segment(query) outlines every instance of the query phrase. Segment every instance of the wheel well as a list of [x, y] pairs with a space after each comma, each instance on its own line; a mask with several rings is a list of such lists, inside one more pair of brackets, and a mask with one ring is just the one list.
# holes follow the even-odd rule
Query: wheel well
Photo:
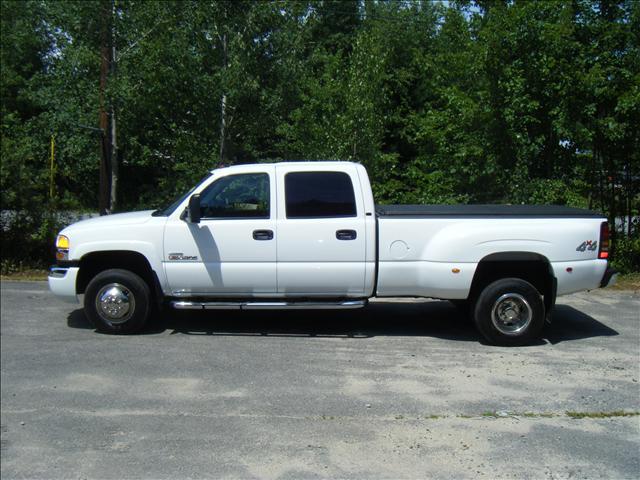
[[145, 256], [137, 252], [131, 251], [104, 251], [87, 254], [81, 258], [79, 266], [79, 273], [76, 282], [76, 292], [79, 294], [84, 293], [89, 282], [99, 273], [104, 270], [118, 268], [128, 270], [137, 274], [148, 284], [152, 292], [158, 293], [159, 283], [156, 275]]
[[484, 287], [493, 282], [502, 278], [518, 278], [526, 281], [533, 285], [544, 297], [545, 308], [548, 313], [555, 303], [556, 291], [556, 281], [550, 263], [547, 258], [541, 255], [527, 252], [504, 252], [489, 255], [480, 261], [473, 277], [469, 298], [477, 298]]

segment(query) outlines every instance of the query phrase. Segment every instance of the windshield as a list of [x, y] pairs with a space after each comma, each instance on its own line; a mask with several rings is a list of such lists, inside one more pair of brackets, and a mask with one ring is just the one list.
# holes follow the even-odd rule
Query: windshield
[[175, 211], [175, 210], [185, 199], [191, 195], [193, 191], [212, 176], [212, 173], [208, 173], [193, 187], [187, 192], [169, 204], [168, 206], [162, 207], [152, 213], [152, 216], [168, 216]]

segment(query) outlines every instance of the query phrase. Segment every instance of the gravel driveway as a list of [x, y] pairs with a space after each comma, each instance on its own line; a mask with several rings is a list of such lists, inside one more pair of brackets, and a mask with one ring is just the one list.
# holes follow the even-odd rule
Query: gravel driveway
[[78, 308], [54, 299], [43, 282], [1, 283], [1, 478], [351, 478], [639, 478], [640, 466], [640, 293], [602, 290], [560, 298], [553, 322], [539, 346], [504, 348], [484, 345], [475, 331], [448, 302], [428, 301], [375, 302], [359, 312], [222, 312], [167, 315], [145, 334], [121, 337], [96, 334]]

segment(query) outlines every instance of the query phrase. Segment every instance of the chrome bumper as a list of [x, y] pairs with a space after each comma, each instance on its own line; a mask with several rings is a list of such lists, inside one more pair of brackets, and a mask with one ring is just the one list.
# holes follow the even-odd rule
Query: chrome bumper
[[48, 283], [50, 291], [64, 301], [71, 303], [78, 303], [78, 299], [76, 293], [76, 281], [79, 270], [79, 267], [64, 267], [54, 266], [50, 268], [50, 272], [48, 278]]

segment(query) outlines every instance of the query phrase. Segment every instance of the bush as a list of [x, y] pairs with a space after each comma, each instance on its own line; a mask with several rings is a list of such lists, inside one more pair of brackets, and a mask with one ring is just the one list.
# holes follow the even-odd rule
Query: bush
[[614, 244], [612, 262], [613, 267], [620, 271], [622, 273], [640, 272], [640, 235], [635, 235], [630, 237], [619, 237]]
[[54, 214], [34, 212], [3, 211], [0, 226], [2, 233], [1, 245], [2, 253], [2, 274], [8, 274], [29, 269], [43, 269], [54, 263], [54, 243], [57, 232], [63, 227], [58, 217]]

